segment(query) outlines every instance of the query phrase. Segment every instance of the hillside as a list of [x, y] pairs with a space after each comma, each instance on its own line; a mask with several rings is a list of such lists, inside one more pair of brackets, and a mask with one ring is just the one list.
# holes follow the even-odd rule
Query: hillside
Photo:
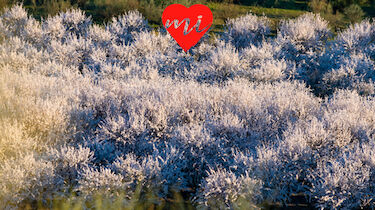
[[[214, 17], [214, 24], [211, 31], [217, 33], [223, 31], [223, 25], [228, 18], [235, 18], [250, 12], [259, 16], [266, 15], [270, 20], [272, 33], [275, 34], [278, 27], [278, 23], [283, 19], [294, 18], [304, 13], [309, 12], [320, 13], [325, 19], [329, 21], [330, 28], [334, 31], [342, 30], [347, 27], [351, 23], [357, 22], [365, 18], [370, 18], [375, 17], [375, 1], [371, 0], [353, 1], [348, 1], [332, 0], [328, 1], [314, 0], [309, 1], [303, 0], [269, 0], [265, 1], [247, 0], [28, 0], [23, 2], [26, 10], [37, 19], [46, 18], [50, 15], [55, 15], [61, 11], [65, 11], [70, 8], [78, 8], [84, 11], [87, 15], [92, 17], [93, 22], [100, 24], [110, 21], [114, 17], [122, 14], [128, 11], [135, 10], [140, 11], [152, 27], [161, 27], [161, 13], [167, 6], [173, 3], [179, 3], [188, 6], [199, 3], [207, 5], [212, 10]], [[14, 0], [0, 0], [0, 8], [13, 5], [22, 2]], [[350, 5], [361, 5], [352, 9]]]

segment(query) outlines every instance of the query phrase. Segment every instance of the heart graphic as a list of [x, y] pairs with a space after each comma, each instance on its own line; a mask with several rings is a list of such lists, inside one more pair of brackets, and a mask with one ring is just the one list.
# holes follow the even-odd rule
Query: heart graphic
[[180, 4], [172, 4], [167, 7], [164, 11], [162, 15], [162, 21], [163, 25], [170, 34], [184, 50], [186, 52], [200, 40], [202, 36], [206, 33], [212, 24], [213, 20], [213, 16], [211, 10], [207, 6], [199, 4], [195, 4], [188, 8]]

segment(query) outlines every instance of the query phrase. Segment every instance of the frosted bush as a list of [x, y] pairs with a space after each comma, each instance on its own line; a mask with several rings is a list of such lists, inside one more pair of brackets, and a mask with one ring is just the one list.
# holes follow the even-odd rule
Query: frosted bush
[[140, 12], [136, 11], [130, 11], [125, 14], [121, 16], [116, 18], [116, 17], [113, 18], [111, 23], [107, 25], [108, 30], [115, 36], [116, 36], [116, 42], [122, 43], [123, 42], [126, 44], [131, 43], [134, 39], [134, 35], [142, 31], [148, 31], [148, 24], [147, 19], [146, 21]]
[[0, 35], [0, 43], [2, 43], [2, 42], [5, 38], [6, 36], [4, 32], [6, 31], [5, 27], [2, 21], [0, 21], [0, 30], [1, 28], [0, 32], [1, 30]]
[[213, 50], [215, 46], [211, 44], [204, 42], [203, 42], [197, 46], [193, 49], [192, 48], [192, 52], [195, 56], [199, 57], [197, 59], [197, 61], [203, 61], [208, 59], [208, 56], [209, 52]]
[[373, 41], [375, 36], [375, 25], [373, 21], [367, 20], [365, 20], [360, 23], [355, 23], [357, 24], [352, 25], [347, 29], [340, 33], [338, 35], [335, 41], [336, 46], [335, 47], [338, 51], [350, 53], [361, 52], [365, 51], [365, 52], [372, 48], [374, 45]]
[[243, 69], [242, 76], [248, 78], [252, 81], [261, 82], [271, 82], [292, 79], [296, 76], [296, 68], [294, 63], [290, 61], [286, 60], [282, 58], [280, 59], [278, 54], [281, 48], [274, 43], [265, 42], [258, 46], [252, 45], [242, 50], [240, 57], [243, 63]]
[[76, 181], [79, 171], [89, 167], [93, 160], [92, 160], [94, 155], [89, 148], [84, 148], [80, 145], [77, 149], [71, 146], [64, 146], [57, 149], [52, 149], [47, 153], [52, 162], [55, 166], [55, 170], [57, 174], [58, 174], [66, 180]]
[[364, 95], [369, 95], [374, 94], [374, 63], [373, 61], [374, 57], [373, 50], [375, 46], [373, 42], [374, 38], [374, 23], [367, 20], [366, 20], [351, 26], [343, 32], [339, 33], [335, 40], [333, 40], [330, 44], [326, 53], [322, 56], [321, 61], [322, 83], [319, 90], [325, 94], [330, 94], [335, 89], [348, 89], [355, 90]]
[[101, 167], [100, 169], [87, 168], [82, 171], [80, 175], [81, 177], [79, 181], [79, 186], [78, 190], [82, 193], [87, 196], [93, 195], [96, 193], [101, 193], [112, 196], [119, 195], [125, 187], [125, 185], [122, 180], [122, 176], [117, 174], [113, 173], [110, 169]]
[[100, 26], [96, 25], [91, 25], [86, 35], [87, 39], [91, 39], [93, 42], [93, 44], [99, 47], [104, 48], [108, 48], [111, 44], [111, 43], [114, 38], [114, 36], [107, 30]]
[[50, 58], [60, 63], [65, 66], [78, 68], [82, 71], [83, 64], [86, 60], [88, 55], [90, 54], [93, 49], [88, 47], [91, 43], [90, 44], [91, 40], [87, 40], [81, 37], [72, 36], [68, 36], [65, 43], [58, 41], [52, 41], [47, 48], [47, 52], [50, 54]]
[[217, 81], [220, 82], [225, 81], [229, 79], [233, 79], [237, 75], [241, 69], [241, 64], [238, 52], [231, 44], [227, 44], [221, 43], [215, 50], [211, 51], [208, 59], [203, 65], [201, 76], [203, 78], [198, 78], [198, 82], [200, 80], [214, 81], [213, 82]]
[[[28, 151], [33, 150], [40, 151], [47, 145], [60, 140], [65, 135], [69, 135], [68, 120], [65, 112], [69, 110], [64, 97], [60, 96], [56, 91], [58, 83], [52, 79], [48, 79], [38, 76], [24, 75], [6, 71], [0, 72], [1, 78], [1, 85], [0, 98], [2, 102], [0, 114], [0, 122], [5, 126], [3, 131], [5, 134], [13, 130], [12, 135], [7, 135], [0, 138], [3, 145], [1, 154], [5, 150], [8, 157], [13, 157]], [[25, 141], [24, 146], [17, 148], [16, 145], [22, 145], [21, 141]], [[52, 96], [48, 97], [52, 92], [56, 93]]]
[[365, 99], [360, 97], [357, 93], [349, 91], [340, 91], [336, 94], [335, 94], [331, 101], [329, 101], [328, 110], [325, 114], [329, 128], [333, 130], [333, 135], [336, 139], [335, 144], [340, 147], [344, 147], [353, 143], [357, 143], [368, 142], [372, 137], [374, 129], [372, 122], [374, 118], [374, 110], [372, 107], [374, 102], [373, 98]]
[[270, 82], [275, 81], [282, 80], [287, 78], [289, 72], [288, 71], [292, 72], [293, 70], [293, 66], [288, 66], [288, 64], [284, 61], [279, 61], [269, 60], [271, 61], [266, 61], [263, 63], [258, 67], [253, 69], [249, 72], [249, 76], [251, 80], [258, 81], [268, 81]]
[[355, 208], [359, 206], [373, 205], [372, 200], [374, 197], [374, 192], [368, 189], [373, 187], [371, 175], [372, 171], [369, 165], [359, 158], [359, 156], [363, 151], [359, 150], [355, 151], [350, 150], [339, 155], [341, 157], [333, 160], [324, 160], [317, 165], [317, 169], [314, 173], [313, 180], [314, 178], [312, 191], [315, 196], [321, 203], [320, 207], [347, 208]]
[[113, 162], [112, 166], [117, 173], [119, 173], [124, 176], [124, 179], [132, 184], [136, 184], [135, 181], [142, 181], [145, 177], [145, 175], [143, 171], [143, 168], [140, 162], [138, 162], [137, 157], [133, 154], [129, 154], [124, 157], [126, 158], [120, 157], [115, 161]]
[[[326, 101], [326, 107], [316, 118], [308, 119], [297, 124], [284, 133], [285, 137], [285, 141], [278, 143], [276, 148], [261, 148], [260, 153], [264, 156], [258, 159], [267, 162], [266, 169], [272, 174], [264, 174], [267, 170], [264, 169], [257, 171], [263, 179], [268, 177], [276, 181], [267, 181], [263, 180], [264, 183], [274, 183], [273, 188], [285, 190], [293, 190], [284, 195], [304, 191], [311, 191], [305, 193], [318, 201], [318, 206], [332, 208], [352, 208], [360, 206], [373, 205], [370, 201], [373, 195], [373, 190], [364, 186], [369, 186], [372, 175], [371, 162], [371, 153], [363, 153], [362, 148], [370, 149], [373, 144], [373, 134], [374, 128], [372, 124], [375, 112], [372, 107], [373, 99], [369, 100], [362, 98], [354, 92], [342, 91], [335, 95], [332, 99]], [[278, 180], [280, 171], [284, 175], [282, 180]], [[284, 194], [278, 193], [277, 197]], [[288, 173], [282, 172], [287, 169]], [[257, 164], [255, 168], [259, 167]]]
[[328, 22], [323, 19], [317, 14], [307, 13], [294, 20], [285, 20], [281, 22], [276, 39], [276, 44], [281, 46], [281, 50], [279, 56], [288, 60], [296, 62], [297, 66], [296, 71], [298, 76], [297, 78], [304, 80], [308, 85], [313, 86], [317, 83], [320, 78], [319, 67], [319, 58], [324, 51], [325, 44], [331, 33], [328, 27]]
[[249, 14], [233, 19], [227, 19], [225, 32], [222, 34], [224, 40], [231, 42], [234, 47], [239, 48], [243, 48], [249, 46], [252, 44], [257, 44], [263, 41], [270, 32], [269, 22], [268, 18], [264, 17], [258, 17], [250, 13]]
[[258, 181], [251, 178], [247, 175], [242, 175], [238, 178], [234, 173], [222, 169], [218, 169], [217, 171], [211, 169], [207, 178], [203, 181], [202, 186], [204, 190], [202, 193], [202, 197], [200, 201], [205, 205], [220, 209], [233, 208], [241, 208], [241, 202], [245, 201], [247, 203], [242, 205], [248, 205], [247, 207], [255, 208], [257, 206], [254, 205], [261, 196], [260, 190], [261, 182]]
[[257, 148], [256, 158], [252, 161], [248, 161], [247, 167], [251, 169], [252, 174], [263, 182], [264, 184], [262, 191], [264, 197], [270, 201], [279, 201], [283, 203], [290, 203], [291, 195], [303, 192], [304, 196], [309, 196], [309, 176], [314, 169], [316, 159], [319, 159], [318, 153], [314, 150], [323, 147], [321, 142], [324, 142], [326, 136], [326, 132], [320, 122], [319, 122], [315, 118], [302, 120], [286, 130], [283, 135], [283, 141], [275, 141], [275, 143], [266, 146], [262, 146]]
[[51, 17], [50, 16], [42, 22], [43, 36], [43, 41], [44, 47], [48, 47], [51, 41], [66, 42], [69, 37], [74, 36], [79, 38], [87, 35], [87, 33], [91, 24], [91, 18], [87, 18], [84, 12], [78, 9], [71, 9], [66, 12], [62, 12], [55, 16]]
[[42, 41], [43, 32], [40, 23], [34, 19], [28, 16], [28, 15], [24, 8], [20, 4], [13, 7], [4, 11], [0, 18], [1, 25], [0, 23], [2, 33], [4, 37], [9, 38], [14, 37], [12, 36], [17, 36], [25, 41], [27, 41], [40, 46]]
[[16, 5], [9, 9], [7, 7], [1, 16], [2, 22], [4, 28], [3, 29], [7, 30], [6, 34], [8, 37], [15, 36], [20, 36], [26, 24], [29, 19], [29, 17], [27, 13], [22, 6], [23, 5]]
[[158, 34], [154, 32], [141, 32], [135, 35], [134, 36], [134, 41], [132, 45], [131, 46], [132, 52], [134, 57], [140, 58], [144, 56], [148, 56], [157, 53], [165, 54], [169, 51], [174, 51], [173, 47], [177, 47], [174, 45], [172, 41], [172, 37], [168, 35]]
[[252, 45], [242, 50], [241, 54], [242, 58], [244, 61], [248, 66], [247, 67], [255, 66], [260, 65], [266, 60], [272, 60], [276, 58], [275, 56], [277, 51], [280, 51], [280, 48], [278, 46], [271, 42], [265, 42], [258, 46]]
[[[372, 124], [374, 116], [373, 99], [364, 99], [354, 92], [338, 92], [332, 99], [326, 101], [325, 107], [312, 118], [302, 119], [286, 130], [283, 134], [282, 140], [268, 145], [258, 147], [255, 155], [237, 153], [234, 163], [242, 167], [234, 169], [242, 174], [244, 170], [264, 183], [261, 189], [263, 197], [267, 200], [272, 200], [288, 202], [291, 194], [304, 192], [306, 196], [318, 200], [317, 206], [332, 208], [351, 208], [361, 206], [374, 205], [370, 202], [374, 192], [368, 187], [373, 176], [370, 168], [372, 163], [371, 152], [365, 154], [362, 148], [366, 148], [366, 152], [373, 144], [373, 134], [374, 128]], [[333, 163], [336, 169], [330, 169]]]
[[323, 75], [323, 81], [322, 88], [323, 90], [332, 92], [335, 88], [340, 89], [348, 89], [357, 90], [361, 94], [366, 95], [375, 94], [375, 87], [373, 82], [375, 79], [375, 66], [373, 61], [369, 57], [362, 53], [360, 54], [353, 54], [349, 57], [345, 57], [341, 62], [341, 66], [337, 69], [333, 69], [329, 71]]
[[82, 10], [76, 9], [72, 9], [65, 12], [59, 13], [55, 18], [60, 19], [67, 33], [71, 33], [78, 36], [84, 36], [88, 29], [91, 24], [91, 18], [87, 18], [85, 14]]
[[156, 62], [158, 66], [159, 70], [159, 74], [164, 76], [168, 76], [175, 79], [188, 80], [195, 79], [199, 76], [201, 72], [194, 70], [199, 69], [199, 63], [195, 61], [193, 57], [186, 54], [187, 53], [181, 52], [170, 52], [172, 53], [167, 53], [167, 55], [158, 55], [154, 57], [159, 61]]
[[2, 163], [0, 167], [1, 170], [0, 175], [1, 180], [0, 185], [1, 190], [0, 195], [1, 199], [0, 206], [4, 208], [12, 206], [20, 206], [25, 200], [46, 199], [50, 199], [54, 197], [53, 192], [58, 191], [63, 184], [63, 180], [55, 177], [54, 168], [51, 162], [46, 161], [36, 157], [32, 154], [28, 154], [18, 159], [10, 159]]
[[[290, 50], [295, 50], [295, 53], [304, 53], [308, 52], [310, 50], [316, 51], [323, 48], [324, 42], [329, 38], [330, 32], [328, 28], [328, 22], [322, 19], [319, 15], [309, 13], [304, 15], [303, 15], [294, 20], [286, 20], [281, 23], [277, 36], [277, 42], [286, 46], [291, 45], [292, 49], [285, 48], [286, 53], [294, 53]], [[297, 56], [296, 54], [293, 56]]]
[[55, 16], [51, 17], [48, 17], [44, 22], [43, 20], [42, 26], [44, 33], [44, 37], [45, 46], [49, 46], [48, 45], [52, 40], [56, 40], [61, 41], [61, 40], [65, 35], [66, 33], [65, 28], [62, 22], [61, 17]]
[[[282, 90], [287, 90], [293, 86], [295, 89], [289, 93], [287, 98], [295, 98], [291, 101], [294, 105], [305, 96], [308, 101], [311, 96], [307, 95], [304, 89], [295, 84], [280, 84], [275, 87], [271, 85], [256, 87], [250, 86], [243, 90], [245, 82], [237, 82], [224, 89], [224, 92], [216, 87], [206, 87], [198, 93], [194, 92], [200, 86], [194, 82], [188, 86], [181, 84], [177, 86], [183, 94], [168, 87], [172, 84], [168, 81], [150, 84], [139, 81], [138, 85], [146, 87], [145, 92], [138, 92], [136, 87], [123, 87], [116, 90], [112, 85], [108, 86], [115, 92], [109, 96], [127, 99], [126, 106], [122, 105], [125, 101], [107, 98], [106, 101], [111, 101], [113, 110], [120, 110], [116, 117], [107, 117], [99, 127], [97, 139], [105, 144], [113, 145], [109, 155], [99, 155], [100, 161], [113, 161], [113, 155], [127, 154], [131, 152], [142, 159], [152, 155], [153, 165], [157, 159], [161, 168], [157, 180], [170, 180], [168, 186], [178, 183], [182, 186], [187, 186], [191, 185], [205, 175], [201, 172], [206, 170], [209, 165], [221, 164], [228, 166], [228, 158], [226, 154], [229, 150], [229, 146], [242, 149], [251, 148], [265, 138], [270, 139], [279, 135], [279, 131], [285, 129], [286, 122], [269, 129], [264, 130], [273, 119], [283, 118], [287, 121], [305, 116], [305, 111], [309, 112], [314, 111], [316, 105], [314, 101], [306, 106], [301, 104], [301, 110], [289, 111], [288, 99], [283, 102], [275, 102], [270, 99], [276, 97], [276, 101], [283, 99], [273, 95]], [[183, 153], [186, 159], [175, 161], [171, 166], [162, 155], [155, 160], [153, 159], [158, 156], [153, 151], [159, 151], [162, 144], [173, 144], [184, 150], [191, 148]], [[272, 93], [258, 103], [254, 99], [246, 102], [249, 92], [253, 99], [260, 98], [260, 94], [264, 94], [263, 90], [271, 89]], [[220, 108], [208, 115], [204, 114], [221, 98]], [[139, 101], [138, 95], [149, 95], [148, 99], [153, 101]], [[170, 100], [180, 103], [171, 106], [164, 103]], [[257, 116], [252, 120], [246, 118], [247, 114]], [[196, 134], [192, 133], [191, 127], [197, 127]], [[185, 175], [186, 171], [193, 173], [190, 178]], [[219, 91], [214, 97], [206, 95]], [[232, 112], [232, 114], [223, 114], [221, 110]], [[244, 100], [243, 104], [237, 104], [237, 100]], [[241, 98], [234, 100], [232, 95], [236, 95]], [[172, 153], [162, 148], [166, 155]], [[157, 111], [152, 107], [159, 103]], [[200, 134], [202, 129], [206, 130], [204, 135]], [[193, 168], [187, 166], [191, 164], [197, 165]], [[261, 104], [266, 104], [265, 109], [261, 108]], [[218, 155], [224, 160], [217, 161]], [[294, 96], [296, 90], [301, 95]], [[130, 167], [138, 167], [139, 162]], [[203, 123], [204, 127], [194, 125]], [[176, 168], [177, 161], [182, 164]], [[178, 128], [178, 132], [174, 131], [174, 127]], [[169, 136], [170, 140], [162, 140]], [[180, 128], [186, 123], [185, 129]], [[192, 161], [187, 165], [186, 160]], [[200, 105], [207, 103], [207, 107]], [[244, 125], [249, 128], [243, 130]], [[165, 125], [170, 124], [170, 129]], [[203, 166], [197, 166], [199, 162]], [[185, 172], [177, 172], [181, 169]], [[290, 107], [299, 107], [295, 105]]]
[[187, 169], [186, 160], [180, 159], [183, 154], [174, 148], [169, 147], [159, 153], [159, 149], [155, 147], [155, 152], [151, 155], [139, 159], [133, 154], [129, 154], [124, 158], [120, 157], [111, 164], [114, 171], [122, 176], [122, 183], [126, 185], [127, 191], [134, 192], [139, 186], [145, 190], [151, 190], [155, 194], [164, 197], [170, 192], [171, 188], [177, 191], [186, 188], [186, 183], [182, 183], [186, 180], [186, 175], [183, 171]]

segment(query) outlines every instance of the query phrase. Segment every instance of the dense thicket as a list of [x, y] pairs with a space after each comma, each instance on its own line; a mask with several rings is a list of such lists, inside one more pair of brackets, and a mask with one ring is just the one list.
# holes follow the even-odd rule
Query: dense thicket
[[186, 54], [164, 30], [152, 31], [140, 13], [134, 11], [115, 18], [103, 27], [96, 25], [80, 10], [70, 10], [39, 22], [29, 16], [21, 6], [15, 6], [3, 12], [0, 18], [0, 208], [20, 207], [25, 202], [40, 200], [46, 205], [55, 197], [69, 197], [73, 192], [88, 199], [98, 191], [110, 197], [126, 192], [126, 199], [131, 199], [137, 189], [151, 192], [159, 198], [166, 198], [174, 191], [187, 193], [195, 205], [223, 208], [237, 208], [241, 199], [252, 205], [270, 202], [287, 202], [293, 194], [301, 193], [311, 200], [311, 204], [317, 207], [338, 208], [374, 207], [375, 150], [375, 67], [375, 23], [369, 20], [353, 25], [333, 38], [326, 22], [318, 15], [306, 14], [296, 19], [281, 21], [276, 37], [270, 37], [267, 17], [257, 17], [251, 14], [228, 21], [225, 32], [218, 38], [205, 38]]

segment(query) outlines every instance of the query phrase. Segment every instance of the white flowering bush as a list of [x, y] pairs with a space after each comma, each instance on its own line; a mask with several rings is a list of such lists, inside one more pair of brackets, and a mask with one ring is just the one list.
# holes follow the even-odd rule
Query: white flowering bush
[[91, 202], [98, 193], [112, 199], [122, 196], [123, 203], [130, 205], [135, 198], [145, 201], [152, 195], [152, 202], [157, 205], [172, 198], [177, 191], [196, 208], [221, 209], [260, 208], [264, 205], [284, 205], [294, 202], [296, 194], [311, 207], [332, 209], [375, 208], [375, 152], [375, 105], [374, 22], [367, 20], [352, 26], [332, 38], [326, 21], [318, 15], [306, 14], [296, 19], [282, 21], [275, 37], [269, 36], [268, 19], [250, 14], [228, 21], [225, 31], [218, 38], [207, 35], [186, 54], [165, 30], [151, 30], [141, 13], [132, 10], [104, 25], [96, 25], [80, 10], [72, 9], [39, 21], [28, 15], [20, 4], [3, 11], [0, 18], [0, 209], [25, 208], [27, 204], [40, 202], [48, 208], [52, 207], [54, 198], [67, 198], [72, 194]]

